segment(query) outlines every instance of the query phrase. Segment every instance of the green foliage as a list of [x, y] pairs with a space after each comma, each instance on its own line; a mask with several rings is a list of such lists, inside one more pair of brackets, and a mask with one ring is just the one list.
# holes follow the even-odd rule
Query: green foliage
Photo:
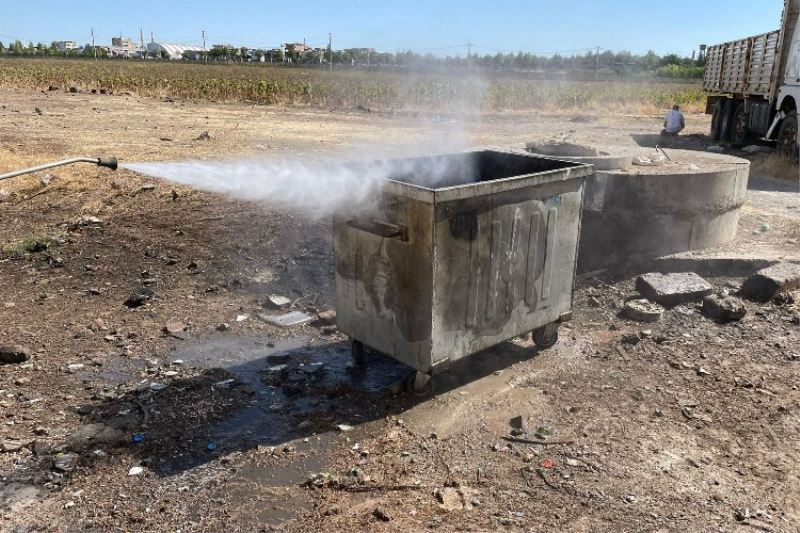
[[19, 241], [14, 242], [6, 245], [1, 248], [2, 254], [11, 257], [20, 257], [26, 254], [37, 253], [46, 251], [56, 244], [59, 235], [40, 234], [42, 235], [34, 235]]
[[656, 75], [663, 78], [684, 79], [699, 79], [703, 77], [704, 68], [701, 66], [697, 66], [682, 64], [668, 64], [661, 67], [656, 71]]
[[384, 110], [402, 109], [473, 110], [601, 110], [654, 111], [678, 103], [689, 110], [704, 108], [705, 96], [700, 85], [665, 81], [594, 81], [594, 71], [589, 82], [526, 76], [523, 72], [491, 71], [480, 76], [482, 83], [475, 83], [475, 77], [456, 72], [425, 71], [409, 76], [397, 70], [376, 70], [291, 68], [284, 65], [193, 64], [180, 62], [124, 61], [7, 60], [0, 62], [0, 86], [22, 87], [44, 89], [51, 85], [66, 87], [75, 85], [88, 89], [106, 89], [112, 92], [129, 92], [143, 96], [159, 96], [216, 101], [244, 101], [267, 105], [287, 105], [354, 108], [359, 106]]

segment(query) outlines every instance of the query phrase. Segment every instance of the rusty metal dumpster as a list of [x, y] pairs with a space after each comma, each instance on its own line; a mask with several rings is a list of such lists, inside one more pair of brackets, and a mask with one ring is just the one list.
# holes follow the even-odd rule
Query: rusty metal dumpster
[[557, 325], [570, 317], [585, 176], [592, 174], [592, 166], [525, 154], [495, 151], [477, 151], [404, 160], [386, 181], [376, 202], [369, 206], [342, 210], [334, 216], [337, 324], [341, 331], [352, 338], [354, 362], [361, 363], [365, 346], [398, 359], [422, 373], [434, 374], [458, 359], [532, 331], [537, 345], [549, 347], [557, 341]]

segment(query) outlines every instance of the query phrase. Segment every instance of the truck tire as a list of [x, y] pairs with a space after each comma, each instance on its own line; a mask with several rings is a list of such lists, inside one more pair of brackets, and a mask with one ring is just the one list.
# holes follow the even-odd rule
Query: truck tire
[[720, 139], [722, 120], [726, 99], [724, 98], [719, 98], [715, 104], [712, 116], [710, 135], [711, 140], [716, 141]]
[[731, 138], [734, 114], [738, 105], [737, 101], [729, 98], [725, 103], [722, 116], [719, 140], [723, 142], [729, 142]]
[[796, 112], [792, 112], [783, 119], [777, 138], [777, 150], [780, 157], [787, 160], [798, 161], [799, 154], [798, 143], [798, 120]]
[[746, 144], [750, 136], [749, 125], [749, 115], [746, 111], [746, 106], [744, 101], [737, 106], [732, 119], [731, 138], [731, 146], [735, 148], [740, 148], [745, 144]]

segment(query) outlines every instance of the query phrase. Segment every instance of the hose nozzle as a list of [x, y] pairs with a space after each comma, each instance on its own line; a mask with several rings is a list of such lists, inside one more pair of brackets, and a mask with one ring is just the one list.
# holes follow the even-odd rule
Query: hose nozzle
[[100, 157], [97, 161], [97, 165], [101, 167], [105, 167], [115, 171], [118, 167], [118, 160], [114, 157]]

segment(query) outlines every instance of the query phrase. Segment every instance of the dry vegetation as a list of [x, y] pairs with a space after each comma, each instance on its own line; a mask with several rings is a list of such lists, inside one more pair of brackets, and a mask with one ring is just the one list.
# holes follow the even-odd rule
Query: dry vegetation
[[105, 90], [115, 93], [127, 92], [141, 96], [175, 97], [216, 101], [246, 101], [260, 104], [326, 107], [364, 107], [379, 110], [408, 109], [438, 109], [468, 105], [488, 111], [530, 110], [553, 111], [589, 110], [608, 110], [622, 112], [654, 112], [677, 102], [690, 112], [704, 110], [705, 96], [698, 83], [614, 81], [574, 81], [531, 79], [526, 76], [509, 73], [477, 73], [466, 77], [463, 71], [450, 73], [344, 70], [330, 72], [320, 69], [254, 65], [210, 65], [158, 62], [108, 61], [104, 62], [52, 60], [48, 61], [0, 60], [0, 86], [37, 89], [77, 87], [81, 90]]

